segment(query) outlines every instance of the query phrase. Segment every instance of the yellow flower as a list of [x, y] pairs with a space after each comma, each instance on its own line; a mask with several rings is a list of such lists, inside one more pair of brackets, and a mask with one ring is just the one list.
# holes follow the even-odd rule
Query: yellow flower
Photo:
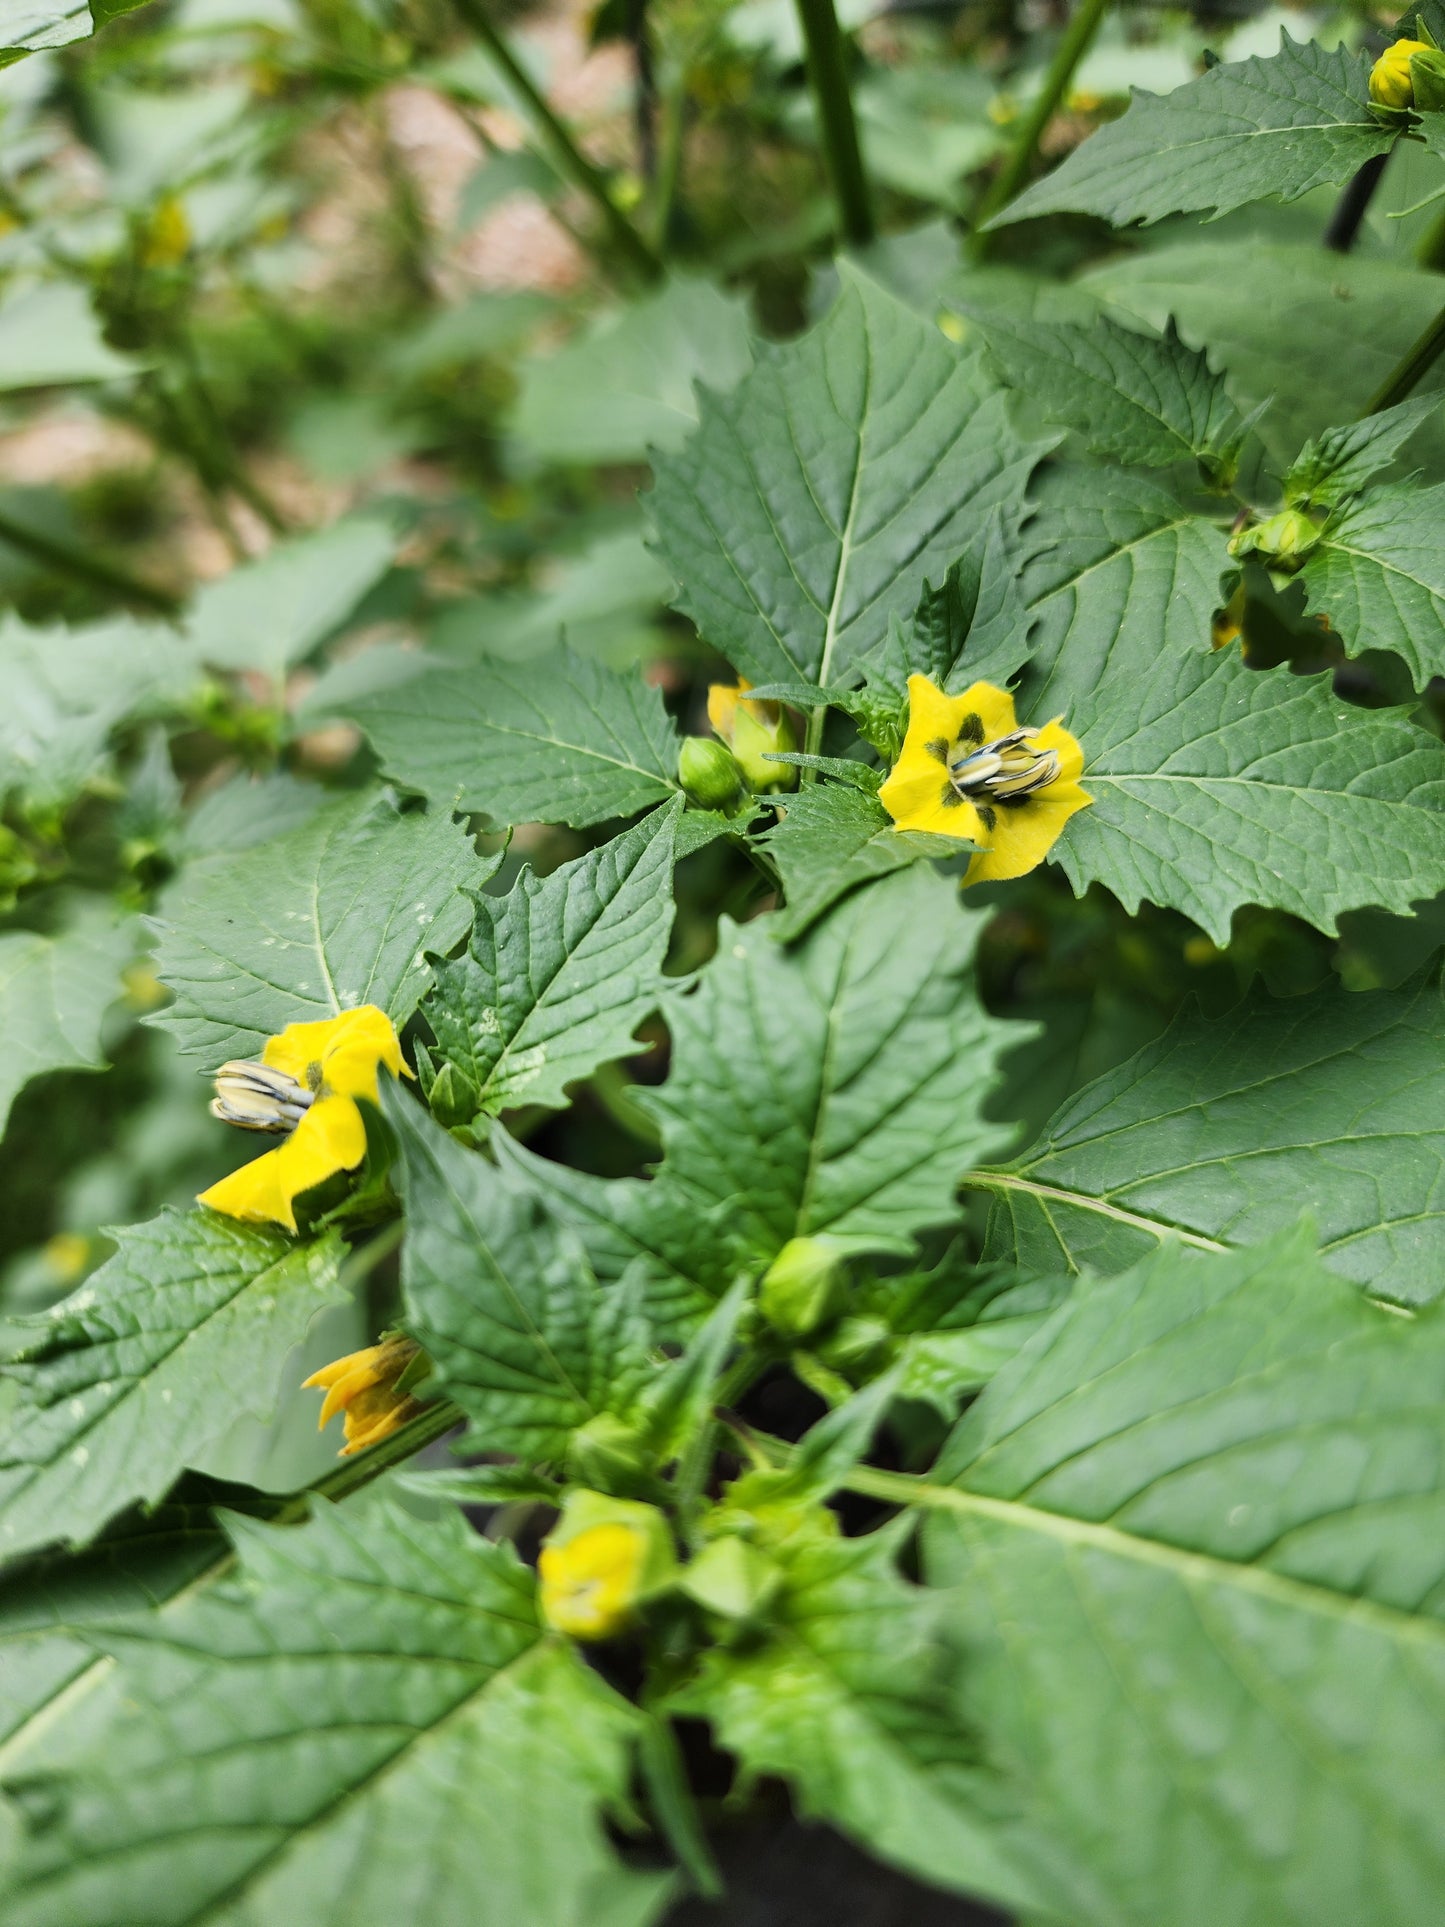
[[1414, 89], [1411, 62], [1415, 55], [1432, 51], [1427, 42], [1400, 38], [1374, 63], [1369, 80], [1370, 99], [1378, 105], [1400, 109], [1414, 105]]
[[923, 675], [909, 677], [909, 723], [900, 756], [878, 794], [898, 830], [914, 830], [966, 840], [978, 846], [964, 884], [1018, 877], [1035, 868], [1055, 845], [1069, 817], [1093, 801], [1077, 782], [1083, 770], [1082, 749], [1056, 718], [1039, 728], [1020, 728], [1010, 694], [980, 681], [956, 697], [947, 696]]
[[567, 1493], [559, 1518], [543, 1545], [538, 1563], [541, 1614], [548, 1626], [580, 1641], [607, 1640], [630, 1626], [644, 1598], [670, 1583], [675, 1571], [675, 1553], [667, 1521], [657, 1507], [581, 1487]]
[[143, 264], [148, 267], [174, 267], [184, 260], [190, 249], [192, 236], [184, 205], [178, 196], [167, 192], [156, 204], [146, 225], [141, 254]]
[[539, 1557], [542, 1616], [549, 1626], [580, 1641], [600, 1641], [612, 1637], [631, 1623], [648, 1554], [647, 1537], [635, 1527], [621, 1523], [603, 1523], [585, 1530], [564, 1544], [544, 1546]]
[[795, 766], [764, 760], [768, 752], [792, 752], [798, 750], [798, 736], [791, 717], [778, 702], [746, 699], [746, 692], [754, 685], [742, 679], [735, 685], [714, 684], [709, 689], [707, 707], [709, 722], [719, 738], [728, 745], [749, 786], [758, 793], [796, 788], [798, 772]]
[[308, 1377], [302, 1388], [322, 1388], [326, 1392], [317, 1429], [323, 1429], [338, 1410], [344, 1413], [345, 1443], [339, 1455], [349, 1456], [392, 1434], [423, 1408], [423, 1402], [411, 1396], [412, 1389], [430, 1374], [431, 1362], [415, 1342], [396, 1332], [385, 1333], [379, 1343], [343, 1357]]
[[242, 1060], [225, 1064], [217, 1074], [212, 1114], [244, 1128], [286, 1135], [284, 1143], [202, 1192], [198, 1201], [230, 1216], [296, 1229], [294, 1198], [335, 1174], [358, 1167], [366, 1153], [366, 1132], [357, 1099], [378, 1103], [378, 1065], [407, 1076], [394, 1026], [381, 1010], [369, 1004], [324, 1021], [288, 1025], [281, 1034], [266, 1041], [260, 1061]]

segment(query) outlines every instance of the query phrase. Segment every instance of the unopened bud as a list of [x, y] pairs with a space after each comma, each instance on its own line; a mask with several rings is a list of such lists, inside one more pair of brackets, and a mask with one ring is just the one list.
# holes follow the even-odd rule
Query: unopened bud
[[735, 685], [712, 685], [708, 697], [709, 722], [723, 742], [727, 743], [750, 788], [757, 793], [790, 790], [798, 785], [797, 767], [768, 760], [771, 754], [795, 752], [801, 746], [792, 716], [779, 702], [749, 699], [745, 693], [753, 686], [744, 680]]
[[791, 1341], [802, 1340], [818, 1330], [835, 1313], [841, 1278], [841, 1257], [837, 1247], [825, 1238], [799, 1237], [786, 1242], [763, 1278], [759, 1293], [759, 1307], [766, 1322], [782, 1337]]
[[1320, 539], [1320, 527], [1301, 509], [1287, 508], [1258, 524], [1240, 531], [1228, 543], [1229, 553], [1236, 557], [1252, 552], [1258, 552], [1269, 567], [1289, 574], [1299, 568]]
[[600, 1413], [576, 1431], [569, 1442], [567, 1460], [569, 1471], [588, 1486], [611, 1492], [628, 1488], [647, 1468], [648, 1458], [642, 1438], [634, 1428], [612, 1414]]
[[765, 1552], [734, 1534], [712, 1540], [681, 1572], [677, 1581], [678, 1589], [719, 1617], [741, 1621], [757, 1619], [782, 1587], [782, 1567]]
[[452, 1062], [444, 1062], [438, 1072], [427, 1095], [430, 1107], [436, 1120], [448, 1130], [469, 1125], [476, 1116], [480, 1105], [480, 1094], [476, 1085], [468, 1075]]
[[678, 759], [679, 780], [690, 800], [705, 809], [726, 810], [740, 798], [743, 787], [742, 772], [733, 756], [723, 744], [708, 738], [690, 737], [683, 740]]
[[1369, 93], [1372, 102], [1379, 106], [1394, 109], [1408, 109], [1417, 104], [1412, 69], [1414, 57], [1433, 51], [1426, 42], [1410, 39], [1399, 39], [1375, 63], [1369, 78]]
[[543, 1546], [538, 1561], [541, 1616], [548, 1626], [578, 1641], [591, 1642], [611, 1639], [632, 1626], [646, 1597], [671, 1581], [675, 1570], [675, 1553], [665, 1517], [656, 1507], [614, 1498], [590, 1490], [576, 1490], [566, 1498], [558, 1521]]

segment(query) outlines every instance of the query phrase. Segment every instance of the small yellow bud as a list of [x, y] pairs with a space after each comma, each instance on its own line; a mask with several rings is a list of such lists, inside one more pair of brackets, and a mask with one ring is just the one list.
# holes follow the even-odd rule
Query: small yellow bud
[[1398, 109], [1411, 108], [1415, 103], [1415, 93], [1410, 64], [1414, 56], [1432, 51], [1426, 42], [1402, 38], [1395, 42], [1375, 63], [1369, 78], [1369, 92], [1371, 100], [1378, 105]]
[[142, 247], [142, 261], [145, 266], [157, 268], [177, 266], [186, 256], [191, 246], [192, 236], [184, 205], [180, 198], [173, 194], [166, 194], [158, 201], [149, 218]]
[[671, 1580], [676, 1558], [665, 1519], [656, 1507], [579, 1489], [568, 1496], [558, 1522], [541, 1550], [538, 1563], [541, 1616], [549, 1627], [581, 1642], [599, 1642], [615, 1637], [632, 1626], [644, 1596]]
[[737, 685], [712, 685], [708, 697], [708, 718], [718, 737], [728, 745], [749, 786], [757, 793], [790, 790], [797, 786], [798, 774], [796, 767], [766, 760], [769, 753], [797, 751], [800, 741], [791, 714], [776, 702], [746, 698], [751, 683], [741, 679]]

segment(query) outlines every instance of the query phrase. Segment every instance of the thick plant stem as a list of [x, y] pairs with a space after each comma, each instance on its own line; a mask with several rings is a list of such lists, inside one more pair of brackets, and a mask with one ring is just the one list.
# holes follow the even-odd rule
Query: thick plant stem
[[1442, 309], [1361, 411], [1361, 419], [1378, 413], [1397, 404], [1409, 395], [1445, 350], [1445, 309]]
[[796, 0], [806, 51], [806, 65], [816, 107], [825, 162], [839, 209], [841, 230], [848, 243], [856, 247], [867, 246], [876, 238], [876, 222], [862, 161], [847, 74], [846, 52], [832, 0]]
[[1344, 189], [1323, 237], [1323, 245], [1332, 251], [1346, 254], [1352, 249], [1371, 200], [1380, 182], [1393, 148], [1373, 157], [1362, 165]]
[[546, 135], [559, 168], [591, 200], [601, 216], [613, 245], [635, 274], [644, 281], [655, 282], [663, 273], [658, 257], [613, 200], [602, 173], [583, 154], [570, 133], [522, 67], [488, 17], [485, 0], [453, 0], [458, 12], [479, 38]]
[[73, 580], [127, 603], [166, 617], [176, 616], [181, 606], [181, 599], [169, 591], [131, 574], [120, 566], [32, 528], [0, 510], [0, 539], [52, 574]]
[[973, 217], [975, 253], [986, 252], [988, 238], [982, 233], [989, 220], [1003, 208], [1023, 186], [1032, 167], [1040, 139], [1068, 89], [1077, 68], [1104, 16], [1108, 0], [1080, 0], [1046, 73], [1040, 89], [1021, 124], [1013, 146], [1000, 171], [983, 195]]
[[1417, 246], [1414, 256], [1421, 267], [1431, 272], [1445, 272], [1445, 213], [1441, 213], [1431, 225]]

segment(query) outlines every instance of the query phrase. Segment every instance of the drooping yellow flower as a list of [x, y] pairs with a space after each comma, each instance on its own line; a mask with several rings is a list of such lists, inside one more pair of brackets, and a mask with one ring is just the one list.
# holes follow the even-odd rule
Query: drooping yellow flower
[[1414, 104], [1414, 88], [1411, 65], [1414, 56], [1432, 51], [1428, 43], [1411, 39], [1399, 39], [1374, 64], [1369, 79], [1370, 99], [1378, 105], [1399, 109], [1408, 108]]
[[323, 1021], [293, 1024], [266, 1042], [260, 1059], [226, 1063], [217, 1074], [212, 1114], [241, 1127], [285, 1136], [284, 1143], [200, 1193], [199, 1202], [227, 1215], [254, 1222], [272, 1222], [295, 1231], [295, 1197], [337, 1173], [356, 1168], [366, 1155], [366, 1132], [357, 1099], [378, 1103], [378, 1067], [383, 1065], [394, 1074], [412, 1075], [402, 1061], [397, 1033], [384, 1012], [370, 1004]]
[[304, 1380], [303, 1388], [320, 1388], [326, 1391], [317, 1429], [322, 1429], [338, 1411], [344, 1413], [345, 1443], [339, 1455], [349, 1456], [392, 1434], [423, 1408], [423, 1402], [412, 1396], [413, 1389], [431, 1373], [431, 1363], [416, 1342], [397, 1332], [389, 1332], [376, 1344], [340, 1358]]
[[793, 789], [797, 786], [798, 774], [795, 766], [766, 760], [768, 753], [797, 751], [799, 744], [792, 716], [776, 701], [748, 699], [745, 693], [754, 686], [742, 679], [735, 685], [714, 684], [709, 687], [707, 707], [709, 721], [716, 735], [727, 744], [750, 787], [758, 793]]
[[1010, 694], [980, 681], [956, 697], [947, 696], [922, 674], [909, 678], [909, 721], [901, 753], [878, 795], [899, 829], [960, 838], [978, 846], [964, 884], [1020, 877], [1040, 864], [1057, 841], [1069, 817], [1093, 801], [1078, 782], [1084, 766], [1081, 747], [1056, 718], [1036, 729], [1019, 726]]

